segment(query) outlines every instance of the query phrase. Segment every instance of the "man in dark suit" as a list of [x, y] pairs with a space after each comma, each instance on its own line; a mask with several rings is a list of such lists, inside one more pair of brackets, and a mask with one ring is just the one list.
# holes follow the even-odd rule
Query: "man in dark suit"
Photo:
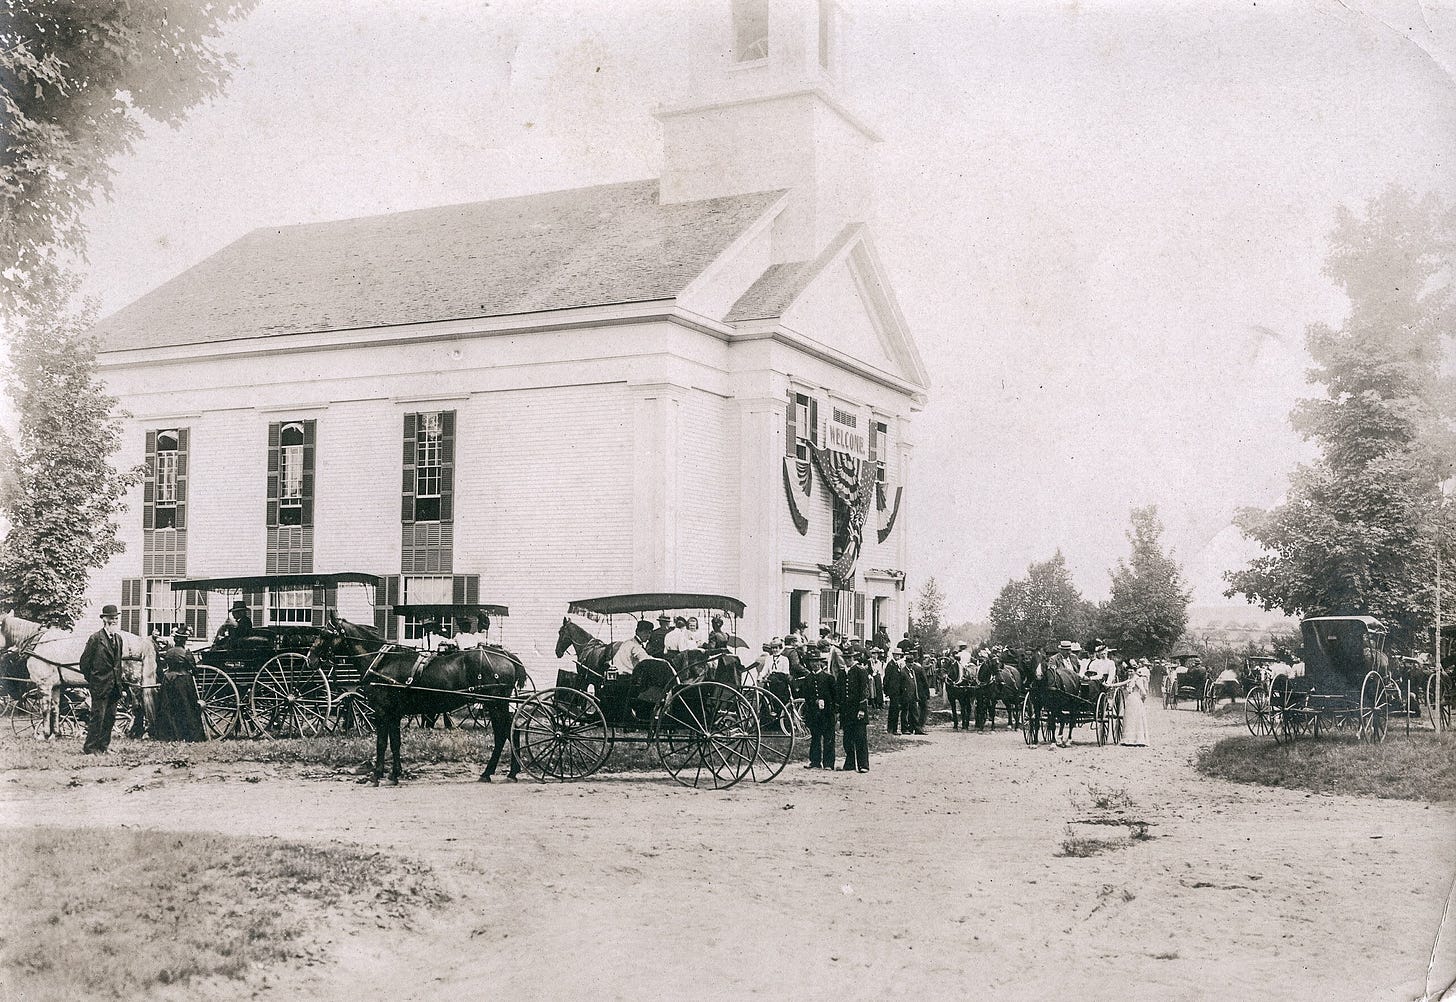
[[101, 617], [104, 627], [89, 637], [79, 664], [79, 670], [88, 683], [91, 697], [91, 706], [83, 754], [105, 754], [108, 750], [115, 719], [117, 701], [121, 690], [121, 667], [123, 646], [119, 631], [119, 614], [117, 606], [108, 603], [102, 608]]
[[834, 733], [836, 709], [836, 690], [835, 677], [831, 671], [828, 657], [823, 652], [811, 651], [810, 665], [812, 669], [805, 682], [804, 717], [810, 732], [810, 757], [806, 768], [833, 769], [835, 760]]
[[928, 705], [930, 693], [930, 683], [928, 674], [925, 668], [920, 662], [918, 656], [912, 655], [908, 662], [911, 674], [911, 686], [906, 698], [908, 704], [912, 707], [914, 718], [913, 730], [915, 734], [922, 735], [926, 733], [924, 728], [928, 718]]
[[842, 769], [847, 772], [853, 769], [860, 773], [868, 773], [867, 724], [870, 694], [869, 675], [862, 659], [851, 659], [845, 675], [841, 691], [840, 714], [844, 735], [845, 760]]
[[665, 613], [661, 613], [657, 619], [658, 625], [652, 630], [645, 646], [649, 654], [655, 658], [663, 658], [665, 651], [665, 638], [672, 628], [672, 619]]
[[904, 719], [907, 672], [903, 654], [897, 650], [891, 657], [884, 671], [884, 692], [888, 702], [887, 734], [899, 734]]

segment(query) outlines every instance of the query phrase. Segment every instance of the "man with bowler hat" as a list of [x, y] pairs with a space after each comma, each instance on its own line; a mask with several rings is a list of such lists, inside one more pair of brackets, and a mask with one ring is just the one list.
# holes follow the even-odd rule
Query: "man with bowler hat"
[[79, 663], [79, 669], [87, 682], [91, 698], [91, 706], [83, 754], [98, 755], [107, 753], [115, 720], [117, 702], [121, 689], [121, 664], [123, 653], [122, 639], [119, 633], [119, 612], [116, 605], [106, 604], [101, 611], [102, 628], [89, 637]]

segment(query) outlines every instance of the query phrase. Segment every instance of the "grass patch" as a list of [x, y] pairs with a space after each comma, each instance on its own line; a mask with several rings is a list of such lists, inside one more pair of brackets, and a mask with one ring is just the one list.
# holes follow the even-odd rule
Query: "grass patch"
[[1084, 858], [1123, 848], [1127, 843], [1121, 839], [1113, 840], [1069, 835], [1063, 839], [1059, 856], [1067, 857]]
[[144, 994], [158, 986], [183, 984], [201, 978], [241, 979], [255, 968], [284, 960], [314, 960], [324, 952], [311, 933], [325, 913], [367, 914], [384, 924], [449, 900], [427, 867], [406, 860], [350, 848], [299, 844], [279, 840], [135, 830], [32, 828], [7, 831], [0, 850], [7, 878], [0, 886], [0, 912], [8, 917], [0, 957], [9, 996], [28, 999], [125, 998]]
[[[289, 764], [337, 770], [372, 769], [376, 744], [373, 736], [333, 736], [272, 740], [246, 738], [200, 743], [155, 742], [118, 737], [111, 742], [112, 755], [99, 759], [81, 758], [82, 738], [78, 736], [43, 742], [13, 735], [0, 719], [0, 760], [8, 770], [72, 769], [98, 765], [123, 768], [151, 765], [179, 767], [209, 763]], [[480, 769], [488, 759], [493, 743], [489, 727], [470, 727], [447, 730], [408, 726], [402, 733], [401, 757], [407, 771], [417, 766], [462, 763]], [[656, 772], [662, 769], [655, 747], [650, 744], [617, 743], [602, 769], [603, 773]], [[915, 738], [887, 734], [882, 714], [869, 722], [868, 741], [871, 756], [891, 753], [918, 743]], [[796, 736], [791, 761], [807, 762], [809, 736]], [[503, 776], [509, 767], [504, 748], [498, 774]], [[842, 732], [835, 732], [836, 748], [842, 762]]]
[[1409, 740], [1393, 734], [1382, 744], [1361, 743], [1351, 737], [1324, 737], [1276, 747], [1271, 738], [1243, 735], [1226, 738], [1199, 752], [1196, 767], [1206, 775], [1237, 782], [1325, 793], [1437, 802], [1456, 802], [1456, 737], [1447, 731], [1439, 737], [1428, 731], [1412, 735]]

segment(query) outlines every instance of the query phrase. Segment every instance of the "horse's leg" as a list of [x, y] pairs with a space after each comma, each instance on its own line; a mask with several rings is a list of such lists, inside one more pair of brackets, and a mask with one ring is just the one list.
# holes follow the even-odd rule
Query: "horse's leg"
[[402, 715], [395, 715], [391, 723], [389, 738], [392, 761], [392, 767], [390, 785], [398, 785], [402, 774], [401, 755], [400, 747], [401, 739]]
[[491, 723], [493, 749], [486, 766], [478, 781], [489, 783], [497, 767], [499, 758], [505, 741], [505, 728], [499, 718], [499, 713], [496, 707], [492, 705], [489, 715]]
[[391, 713], [380, 706], [376, 711], [376, 757], [372, 776], [373, 786], [378, 787], [383, 773], [385, 752], [390, 728], [389, 718]]
[[48, 703], [45, 709], [45, 739], [49, 740], [61, 737], [60, 717], [63, 695], [63, 685], [59, 679], [50, 687]]

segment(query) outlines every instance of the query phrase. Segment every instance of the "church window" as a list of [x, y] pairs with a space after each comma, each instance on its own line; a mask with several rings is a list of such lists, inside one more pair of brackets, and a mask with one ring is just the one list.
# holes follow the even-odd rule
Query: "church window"
[[177, 500], [177, 467], [179, 436], [177, 430], [166, 430], [157, 432], [155, 460], [154, 526], [158, 529], [174, 528], [176, 522]]
[[281, 525], [301, 525], [303, 493], [303, 448], [304, 444], [303, 427], [299, 422], [283, 425], [280, 435], [280, 476], [279, 521]]
[[404, 421], [403, 480], [401, 520], [404, 524], [422, 523], [448, 523], [453, 521], [453, 492], [455, 411], [435, 411], [406, 414]]
[[[311, 420], [271, 423], [269, 427], [268, 495], [267, 526], [272, 527], [313, 527], [314, 480], [315, 476], [315, 422]], [[284, 573], [299, 569], [283, 568], [270, 568], [268, 573]]]
[[818, 443], [817, 425], [817, 401], [809, 395], [790, 391], [786, 412], [786, 454], [801, 461], [808, 461], [810, 457], [809, 443]]
[[732, 18], [734, 37], [734, 57], [736, 62], [751, 62], [767, 59], [769, 55], [768, 27], [769, 21], [769, 0], [732, 0]]

